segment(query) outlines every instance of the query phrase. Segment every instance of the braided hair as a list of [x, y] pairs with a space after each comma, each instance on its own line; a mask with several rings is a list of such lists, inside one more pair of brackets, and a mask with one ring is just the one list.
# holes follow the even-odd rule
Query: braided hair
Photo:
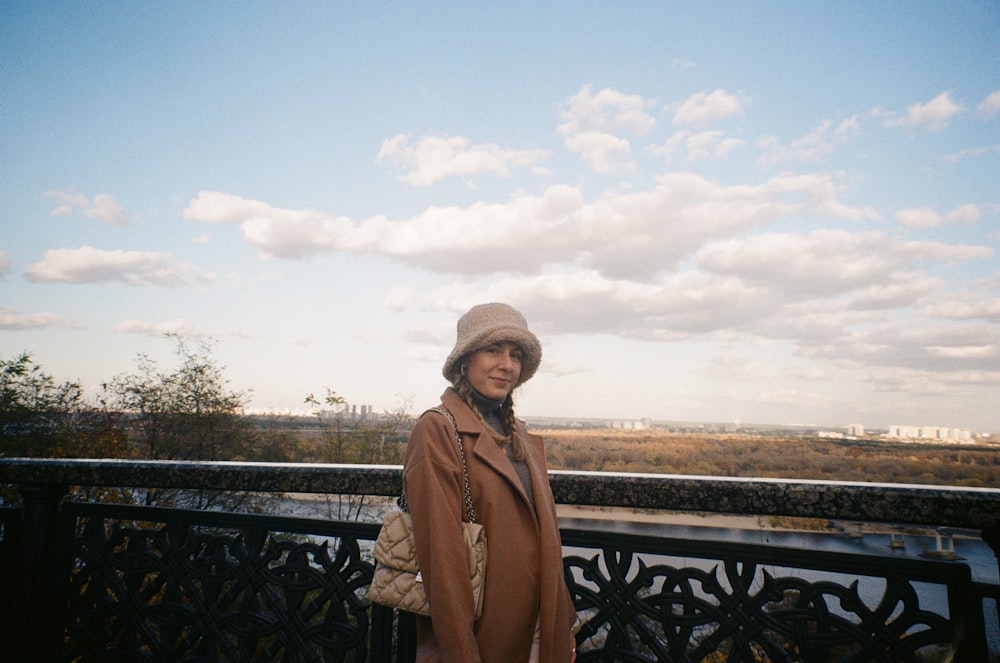
[[[523, 442], [520, 438], [514, 411], [514, 405], [512, 396], [509, 392], [500, 407], [500, 422], [505, 436], [494, 433], [494, 440], [501, 446], [505, 446], [509, 441], [511, 445], [509, 454], [512, 459], [521, 460], [525, 457]], [[488, 430], [493, 431], [492, 427], [486, 423], [482, 413], [472, 398], [473, 388], [465, 375], [460, 374], [455, 381], [454, 388], [456, 392], [485, 425]]]

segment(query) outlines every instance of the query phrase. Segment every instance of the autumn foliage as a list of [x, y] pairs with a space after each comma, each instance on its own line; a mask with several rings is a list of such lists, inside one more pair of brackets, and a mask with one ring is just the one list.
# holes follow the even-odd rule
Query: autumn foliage
[[755, 435], [700, 433], [678, 433], [657, 429], [633, 431], [613, 430], [555, 430], [537, 431], [545, 437], [549, 465], [553, 469], [742, 477], [859, 481], [1000, 488], [1000, 447], [983, 445], [919, 444], [875, 438], [858, 440], [836, 440], [814, 437], [772, 437]]

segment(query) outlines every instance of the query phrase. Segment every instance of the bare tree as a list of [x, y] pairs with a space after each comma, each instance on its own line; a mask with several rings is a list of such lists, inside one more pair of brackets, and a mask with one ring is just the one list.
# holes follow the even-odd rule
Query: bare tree
[[[319, 428], [323, 452], [320, 457], [323, 462], [346, 464], [398, 464], [402, 462], [404, 447], [411, 421], [406, 412], [408, 402], [404, 400], [397, 409], [379, 414], [364, 411], [360, 413], [350, 410], [345, 399], [327, 386], [325, 395], [321, 400], [312, 394], [306, 396], [305, 403], [311, 406]], [[323, 501], [326, 517], [343, 520], [355, 520], [366, 518], [367, 507], [383, 507], [386, 499], [361, 496], [325, 495]], [[370, 514], [373, 518], [382, 514]]]
[[[161, 370], [155, 361], [144, 355], [138, 355], [136, 373], [120, 374], [105, 386], [107, 402], [123, 413], [130, 428], [133, 447], [138, 457], [155, 460], [254, 460], [259, 448], [259, 431], [243, 411], [249, 400], [249, 393], [230, 390], [223, 370], [211, 355], [212, 343], [204, 340], [194, 349], [181, 337], [174, 336], [178, 366], [171, 370]], [[207, 508], [220, 504], [230, 508], [245, 506], [246, 499], [205, 491], [157, 491], [150, 489], [142, 501], [149, 503], [173, 503], [180, 501], [193, 508]]]

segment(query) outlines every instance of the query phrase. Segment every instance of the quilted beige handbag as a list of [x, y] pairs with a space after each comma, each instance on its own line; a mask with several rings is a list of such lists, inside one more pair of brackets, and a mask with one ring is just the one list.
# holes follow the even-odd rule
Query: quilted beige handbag
[[[394, 510], [386, 513], [382, 527], [376, 540], [374, 553], [376, 565], [369, 591], [369, 599], [374, 603], [430, 617], [431, 609], [424, 588], [419, 568], [412, 529], [412, 518], [406, 510], [405, 500], [400, 498], [401, 510]], [[432, 409], [445, 415], [451, 421], [462, 462], [466, 512], [469, 522], [463, 522], [463, 534], [468, 555], [468, 570], [473, 592], [476, 620], [481, 616], [487, 552], [486, 534], [482, 525], [475, 522], [475, 513], [472, 502], [464, 449], [454, 416], [442, 407]]]

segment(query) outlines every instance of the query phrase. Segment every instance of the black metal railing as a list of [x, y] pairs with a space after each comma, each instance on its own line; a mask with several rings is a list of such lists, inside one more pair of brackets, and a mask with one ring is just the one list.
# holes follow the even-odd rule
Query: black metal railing
[[[0, 484], [17, 486], [22, 503], [0, 510], [0, 574], [4, 661], [412, 661], [414, 620], [368, 604], [365, 591], [372, 572], [370, 546], [379, 524], [296, 517], [287, 513], [247, 514], [160, 508], [67, 499], [71, 485], [382, 496], [398, 494], [401, 468], [381, 466], [1, 459]], [[991, 661], [998, 656], [989, 638], [998, 631], [999, 582], [974, 577], [967, 563], [709, 538], [667, 525], [616, 522], [594, 527], [568, 520], [562, 530], [567, 578], [580, 616], [579, 661]], [[1000, 548], [1000, 491], [938, 487], [623, 474], [551, 472], [550, 477], [557, 503], [730, 514], [789, 516], [958, 529]]]

